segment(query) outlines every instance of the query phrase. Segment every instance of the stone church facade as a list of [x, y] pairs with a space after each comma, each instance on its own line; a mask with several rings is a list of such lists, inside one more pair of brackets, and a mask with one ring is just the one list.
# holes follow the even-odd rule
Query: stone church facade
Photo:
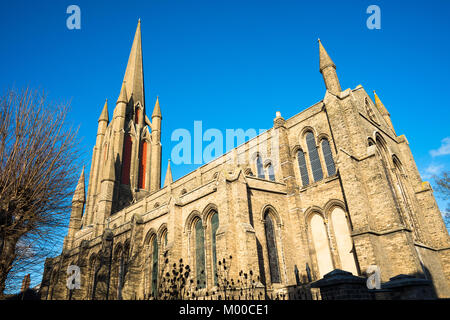
[[[335, 65], [319, 40], [320, 68], [326, 87], [325, 98], [287, 120], [277, 111], [272, 128], [173, 182], [169, 164], [161, 189], [161, 156], [162, 112], [157, 98], [150, 120], [146, 114], [140, 27], [139, 21], [120, 93], [110, 121], [106, 101], [100, 116], [86, 194], [83, 170], [74, 194], [69, 228], [61, 255], [46, 260], [40, 295], [44, 299], [147, 299], [156, 296], [165, 264], [182, 260], [190, 269], [199, 296], [217, 293], [219, 261], [225, 258], [229, 260], [229, 278], [238, 279], [240, 271], [252, 272], [265, 297], [292, 287], [306, 286], [335, 269], [345, 270], [356, 276], [366, 276], [369, 266], [375, 265], [379, 268], [382, 283], [401, 273], [431, 280], [439, 297], [450, 297], [450, 239], [429, 183], [422, 181], [405, 135], [396, 135], [388, 110], [374, 92], [374, 101], [360, 85], [353, 89], [341, 89]], [[67, 268], [71, 265], [80, 267], [80, 289], [69, 290], [67, 284]]]

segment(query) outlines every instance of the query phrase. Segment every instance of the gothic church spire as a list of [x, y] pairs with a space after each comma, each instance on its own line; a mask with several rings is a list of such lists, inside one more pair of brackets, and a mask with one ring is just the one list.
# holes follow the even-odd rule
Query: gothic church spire
[[140, 101], [145, 108], [144, 80], [143, 69], [143, 59], [141, 37], [141, 24], [139, 19], [136, 30], [124, 77], [124, 81], [126, 81], [127, 98], [133, 96], [134, 104]]

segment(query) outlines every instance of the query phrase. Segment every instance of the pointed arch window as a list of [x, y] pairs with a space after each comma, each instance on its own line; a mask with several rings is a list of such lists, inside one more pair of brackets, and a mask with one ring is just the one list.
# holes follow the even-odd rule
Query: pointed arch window
[[310, 222], [312, 238], [316, 256], [319, 275], [320, 279], [326, 274], [334, 269], [333, 264], [330, 247], [329, 244], [328, 235], [324, 220], [321, 215], [315, 213]]
[[414, 237], [420, 239], [420, 235], [419, 230], [421, 230], [417, 228], [417, 222], [413, 215], [407, 190], [405, 182], [404, 174], [404, 170], [401, 163], [399, 159], [394, 155], [392, 159], [394, 166], [394, 177], [396, 181], [397, 187], [401, 197], [399, 199], [403, 206], [405, 211], [405, 218], [408, 223], [410, 228], [412, 228]]
[[122, 292], [124, 281], [125, 266], [125, 262], [124, 258], [123, 253], [122, 254], [120, 257], [119, 263], [118, 278], [118, 283], [117, 298], [118, 300], [122, 300]]
[[336, 169], [332, 154], [332, 153], [328, 139], [324, 138], [321, 142], [322, 150], [327, 170], [328, 174], [328, 176], [332, 176], [336, 173]]
[[138, 124], [139, 124], [139, 116], [140, 110], [139, 106], [136, 106], [135, 111], [135, 123]]
[[298, 150], [297, 155], [298, 164], [302, 182], [303, 187], [307, 187], [305, 186], [309, 185], [309, 178], [306, 163], [305, 154], [302, 149]]
[[196, 260], [196, 274], [197, 288], [206, 288], [205, 261], [205, 254], [204, 237], [204, 233], [202, 221], [199, 218], [195, 224], [195, 238], [196, 256], [195, 254]]
[[281, 281], [279, 267], [278, 257], [276, 244], [275, 231], [274, 224], [271, 215], [267, 212], [265, 216], [265, 232], [268, 255], [269, 266], [271, 281], [273, 283], [280, 283]]
[[[96, 277], [97, 259], [94, 253], [90, 258], [89, 263], [89, 275], [88, 273], [89, 278], [88, 287], [89, 297], [92, 301], [94, 299], [95, 295]], [[52, 289], [50, 299], [52, 299], [53, 291], [53, 287]], [[55, 270], [53, 273], [52, 279], [53, 279], [55, 275]]]
[[267, 166], [268, 175], [270, 180], [273, 181], [275, 181], [275, 176], [274, 169], [271, 162]]
[[217, 230], [219, 226], [219, 220], [218, 213], [216, 212], [212, 215], [211, 220], [211, 243], [212, 249], [211, 247], [212, 253], [212, 259], [213, 273], [214, 285], [218, 285], [217, 272], [217, 261], [216, 240], [216, 236]]
[[126, 275], [128, 271], [129, 263], [129, 243], [126, 243], [122, 249], [119, 262], [118, 279], [117, 299], [121, 300], [123, 299], [122, 294], [123, 288], [125, 283]]
[[254, 176], [252, 170], [249, 168], [247, 168], [245, 172], [245, 175], [250, 176]]
[[142, 189], [145, 189], [145, 184], [147, 160], [148, 142], [146, 141], [141, 141], [140, 149], [141, 155], [139, 165], [139, 176], [138, 187]]
[[161, 243], [163, 248], [165, 249], [167, 247], [168, 241], [168, 234], [167, 230], [168, 229], [164, 230], [163, 234], [161, 238], [162, 238]]
[[119, 275], [121, 271], [121, 267], [122, 247], [120, 243], [119, 244], [115, 246], [113, 255], [112, 260], [111, 271], [110, 286], [109, 291], [113, 294], [110, 296], [114, 299], [118, 299], [119, 294], [118, 289], [119, 291]]
[[399, 198], [396, 191], [394, 187], [394, 183], [393, 178], [390, 172], [389, 164], [387, 156], [388, 152], [387, 148], [383, 139], [377, 136], [375, 145], [377, 146], [377, 154], [381, 162], [382, 168], [384, 172], [389, 189], [396, 207], [399, 218], [403, 224], [405, 223], [403, 214], [402, 214], [399, 202]]
[[130, 183], [130, 173], [131, 157], [132, 143], [132, 139], [130, 135], [126, 133], [125, 138], [124, 148], [123, 157], [123, 162], [121, 179], [121, 183], [127, 185], [131, 184]]
[[261, 157], [258, 155], [256, 159], [257, 172], [258, 178], [265, 179], [265, 175], [262, 161]]
[[159, 259], [158, 251], [158, 247], [157, 238], [155, 235], [152, 239], [151, 243], [152, 255], [151, 253], [152, 261], [152, 269], [151, 278], [152, 290], [151, 292], [153, 297], [157, 297], [158, 276], [158, 257]]
[[346, 214], [342, 208], [336, 206], [331, 213], [331, 219], [333, 227], [336, 242], [337, 246], [337, 249], [341, 264], [341, 268], [346, 271], [352, 272], [354, 275], [358, 275], [358, 272], [354, 254], [353, 242], [351, 236], [351, 232], [349, 226], [348, 220]]
[[319, 181], [323, 179], [323, 174], [320, 160], [316, 145], [314, 136], [312, 132], [308, 132], [306, 135], [306, 144], [307, 144], [310, 161], [311, 168], [313, 175], [314, 181]]

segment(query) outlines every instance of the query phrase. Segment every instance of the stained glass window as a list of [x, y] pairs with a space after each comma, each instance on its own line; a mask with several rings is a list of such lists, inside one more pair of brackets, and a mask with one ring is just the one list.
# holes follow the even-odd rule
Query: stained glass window
[[323, 139], [321, 144], [322, 146], [322, 150], [325, 162], [327, 168], [328, 176], [331, 176], [335, 174], [336, 173], [336, 169], [331, 150], [330, 145], [327, 139]]
[[216, 233], [219, 226], [219, 221], [218, 212], [214, 213], [211, 219], [211, 224], [212, 254], [212, 260], [213, 270], [214, 284], [217, 285], [217, 267], [216, 262], [217, 264], [216, 244]]
[[158, 247], [157, 238], [158, 237], [154, 236], [152, 242], [152, 291], [153, 297], [157, 297], [158, 274]]
[[278, 258], [274, 229], [274, 225], [271, 216], [268, 214], [266, 214], [265, 221], [265, 229], [266, 239], [268, 254], [268, 258], [270, 274], [272, 283], [277, 283], [281, 282], [279, 269]]
[[309, 183], [308, 171], [307, 170], [305, 155], [303, 151], [304, 150], [299, 150], [297, 154], [297, 158], [300, 172], [302, 183], [302, 184], [304, 187], [308, 185]]
[[256, 159], [257, 170], [258, 178], [265, 179], [265, 175], [262, 161], [260, 156], [259, 155]]
[[205, 254], [204, 239], [204, 235], [203, 226], [201, 220], [198, 220], [195, 225], [195, 232], [196, 254], [196, 272], [197, 288], [206, 288], [205, 263]]
[[314, 181], [319, 181], [323, 179], [323, 174], [320, 160], [316, 145], [314, 136], [312, 132], [308, 132], [306, 135], [306, 141], [308, 149], [311, 167], [311, 168], [313, 175]]

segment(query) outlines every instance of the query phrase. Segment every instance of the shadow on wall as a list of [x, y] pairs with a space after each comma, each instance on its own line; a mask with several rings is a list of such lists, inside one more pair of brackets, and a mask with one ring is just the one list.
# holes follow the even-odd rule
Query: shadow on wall
[[321, 279], [311, 283], [311, 288], [318, 288], [322, 299], [325, 300], [428, 300], [437, 299], [437, 295], [431, 278], [426, 278], [431, 276], [428, 270], [424, 267], [424, 273], [419, 273], [411, 275], [401, 274], [391, 278], [389, 281], [381, 284], [381, 289], [368, 289], [367, 284], [367, 278], [363, 277], [355, 276], [349, 272], [337, 269], [327, 274]]

